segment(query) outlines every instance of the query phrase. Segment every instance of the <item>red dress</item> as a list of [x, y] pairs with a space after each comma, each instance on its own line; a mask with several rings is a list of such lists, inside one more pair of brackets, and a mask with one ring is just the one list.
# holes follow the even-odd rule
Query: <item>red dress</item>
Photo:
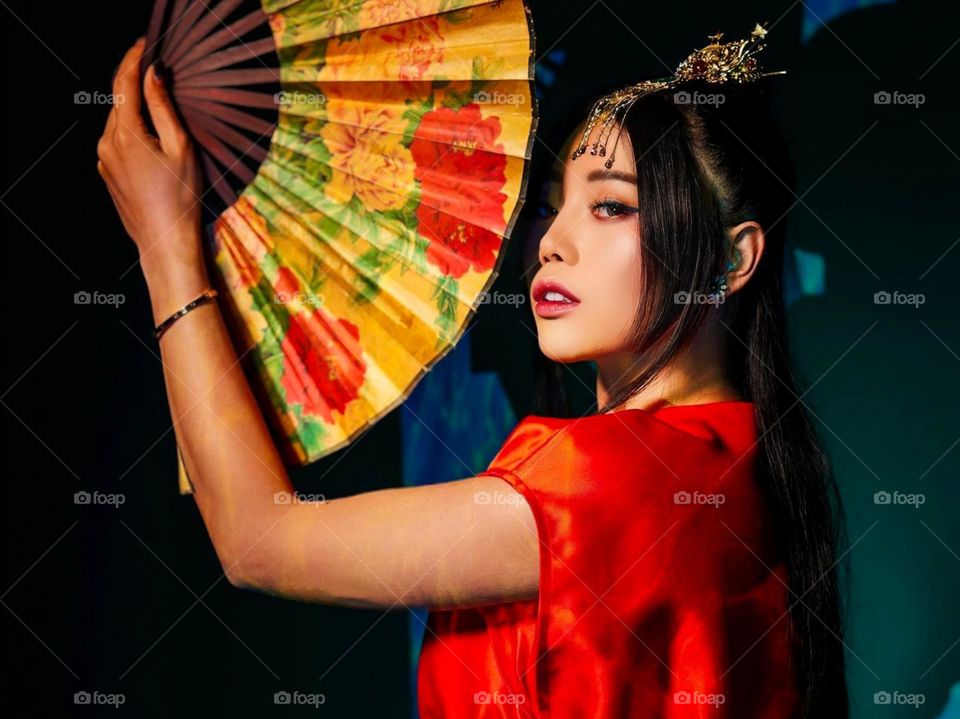
[[530, 415], [518, 424], [484, 474], [501, 478], [525, 497], [536, 519], [540, 542], [539, 594], [536, 599], [430, 613], [418, 670], [418, 700], [422, 719], [456, 719], [464, 717], [643, 718], [779, 719], [790, 716], [797, 702], [790, 660], [785, 567], [767, 517], [755, 470], [757, 433], [752, 402], [725, 401], [562, 419]]

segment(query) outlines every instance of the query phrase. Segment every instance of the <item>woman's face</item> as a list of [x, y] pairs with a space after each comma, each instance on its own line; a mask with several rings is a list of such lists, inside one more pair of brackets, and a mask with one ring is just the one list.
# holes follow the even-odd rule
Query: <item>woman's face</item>
[[[528, 245], [528, 267], [534, 274], [530, 291], [541, 351], [552, 360], [565, 363], [590, 360], [628, 349], [629, 331], [636, 317], [641, 288], [638, 198], [632, 146], [626, 133], [620, 136], [614, 163], [608, 170], [604, 165], [607, 158], [587, 152], [573, 161], [570, 156], [583, 131], [581, 125], [568, 139], [539, 197], [538, 213]], [[608, 156], [613, 144], [612, 137], [607, 148]]]

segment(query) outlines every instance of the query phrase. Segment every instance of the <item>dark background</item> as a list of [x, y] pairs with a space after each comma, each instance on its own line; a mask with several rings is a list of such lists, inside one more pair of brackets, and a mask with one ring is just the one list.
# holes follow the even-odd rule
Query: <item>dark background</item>
[[[4, 568], [0, 586], [5, 716], [130, 715], [286, 716], [299, 710], [272, 704], [275, 691], [325, 692], [328, 702], [312, 716], [407, 717], [411, 712], [409, 613], [387, 613], [305, 605], [235, 590], [225, 581], [193, 502], [175, 493], [175, 449], [146, 293], [132, 244], [126, 237], [96, 170], [95, 147], [109, 108], [73, 104], [74, 92], [109, 92], [111, 75], [123, 52], [146, 28], [148, 1], [91, 3], [2, 2], [5, 161], [0, 193], [4, 226], [5, 345], [2, 388], [4, 455]], [[846, 642], [854, 717], [937, 716], [960, 675], [960, 538], [957, 483], [960, 476], [960, 329], [956, 286], [960, 271], [960, 124], [958, 116], [958, 13], [954, 3], [714, 2], [533, 2], [542, 120], [536, 155], [549, 160], [557, 122], [589, 93], [666, 72], [717, 29], [739, 38], [759, 19], [772, 23], [766, 67], [787, 68], [777, 108], [797, 161], [800, 199], [788, 218], [790, 243], [824, 258], [826, 289], [793, 302], [789, 319], [804, 396], [832, 456], [849, 515], [850, 627]], [[294, 473], [300, 489], [333, 497], [402, 483], [399, 409], [363, 437], [364, 451], [340, 453]], [[472, 338], [475, 366], [499, 371], [517, 416], [530, 412], [531, 336], [493, 307], [480, 311]], [[122, 709], [77, 707], [72, 696], [82, 690], [124, 694]], [[74, 292], [93, 289], [126, 296], [118, 309], [73, 304]], [[875, 105], [873, 94], [883, 90], [925, 94], [920, 108]], [[881, 490], [924, 494], [920, 508], [876, 505], [872, 495]], [[123, 493], [121, 508], [75, 505], [76, 491]], [[874, 704], [875, 691], [923, 694], [920, 709]], [[922, 307], [876, 305], [875, 291], [923, 293]], [[514, 242], [498, 288], [518, 288], [519, 242]], [[572, 381], [575, 402], [588, 401], [581, 383]]]

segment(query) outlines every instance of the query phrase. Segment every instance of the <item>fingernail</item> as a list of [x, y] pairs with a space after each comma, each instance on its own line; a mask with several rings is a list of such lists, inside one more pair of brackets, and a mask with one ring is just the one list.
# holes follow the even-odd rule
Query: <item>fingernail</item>
[[154, 82], [159, 85], [164, 85], [166, 82], [166, 68], [160, 60], [152, 64]]

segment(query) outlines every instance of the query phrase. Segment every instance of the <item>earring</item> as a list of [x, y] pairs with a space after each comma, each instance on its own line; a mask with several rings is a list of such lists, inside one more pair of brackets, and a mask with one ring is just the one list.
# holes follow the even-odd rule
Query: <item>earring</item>
[[741, 258], [739, 249], [733, 245], [734, 255], [734, 259], [728, 260], [724, 268], [724, 272], [715, 276], [712, 285], [709, 295], [713, 304], [718, 306], [724, 302], [726, 296], [727, 284], [727, 273], [736, 268], [739, 264]]

